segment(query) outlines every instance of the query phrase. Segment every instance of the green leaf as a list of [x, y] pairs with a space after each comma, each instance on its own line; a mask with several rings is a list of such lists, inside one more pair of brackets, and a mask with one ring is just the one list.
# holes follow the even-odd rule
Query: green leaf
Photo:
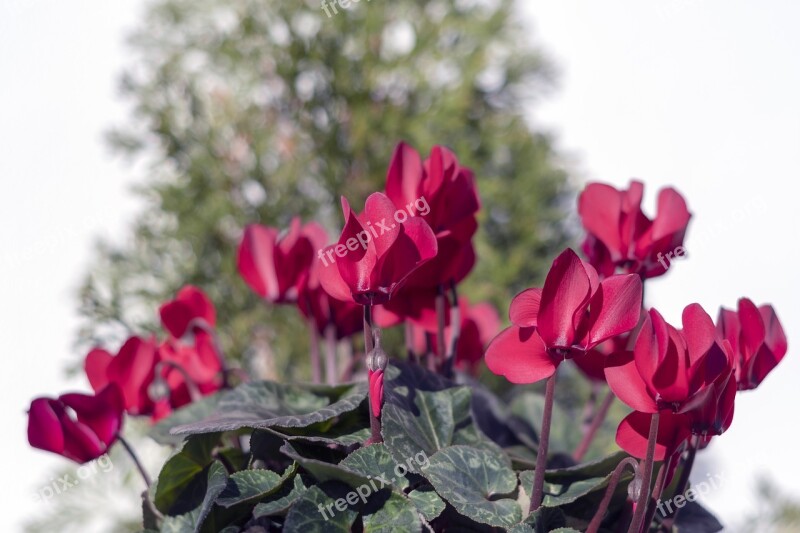
[[[544, 498], [541, 504], [546, 507], [558, 507], [572, 503], [580, 498], [597, 491], [605, 490], [610, 480], [610, 473], [608, 476], [579, 480], [561, 484], [545, 482], [544, 487]], [[524, 471], [519, 474], [520, 483], [529, 496], [532, 489], [534, 471]], [[621, 478], [621, 484], [633, 477], [632, 474], [628, 476], [624, 474]]]
[[438, 493], [460, 513], [478, 522], [499, 527], [509, 527], [521, 521], [522, 513], [520, 506], [513, 496], [517, 486], [517, 477], [502, 454], [464, 446], [451, 446], [434, 454], [430, 459], [430, 466], [422, 473], [432, 484]]
[[364, 533], [392, 533], [399, 531], [412, 533], [421, 531], [422, 526], [416, 506], [403, 495], [390, 491], [381, 491], [372, 495], [368, 503], [362, 512], [363, 528]]
[[[192, 483], [195, 479], [213, 460], [212, 451], [219, 441], [219, 434], [209, 434], [190, 438], [184, 443], [182, 448], [166, 462], [158, 477], [154, 501], [157, 509], [166, 514], [180, 514], [188, 511], [181, 500], [184, 498], [184, 494], [193, 491]], [[172, 511], [175, 506], [180, 506], [180, 510], [176, 512]]]
[[287, 483], [281, 486], [279, 490], [271, 495], [264, 501], [256, 505], [253, 511], [254, 518], [284, 514], [291, 506], [296, 501], [300, 498], [307, 489], [300, 476], [296, 474], [292, 479], [292, 484]]
[[559, 469], [551, 469], [546, 471], [546, 480], [555, 483], [562, 483], [605, 476], [611, 473], [616, 468], [620, 461], [629, 455], [624, 452], [620, 451], [592, 462], [579, 464], [571, 467]]
[[[546, 533], [563, 529], [566, 525], [566, 517], [564, 513], [561, 509], [555, 508], [542, 507], [527, 516], [522, 525], [527, 525], [534, 533]], [[568, 529], [565, 531], [572, 531]]]
[[215, 461], [208, 467], [202, 488], [205, 492], [199, 502], [195, 502], [193, 498], [187, 498], [186, 503], [193, 506], [192, 510], [186, 513], [175, 516], [165, 516], [161, 528], [161, 533], [196, 533], [200, 532], [204, 522], [210, 513], [215, 501], [221, 492], [225, 489], [227, 481], [227, 473], [223, 465], [218, 461]]
[[220, 506], [229, 507], [237, 504], [250, 501], [258, 500], [277, 491], [287, 479], [294, 475], [297, 467], [290, 467], [282, 476], [272, 471], [258, 469], [235, 472], [228, 479], [227, 486], [217, 501]]
[[304, 427], [331, 419], [347, 412], [355, 410], [366, 399], [367, 389], [366, 383], [346, 384], [334, 387], [283, 384], [266, 381], [243, 384], [223, 396], [212, 414], [200, 421], [175, 427], [170, 432], [175, 435], [230, 431], [246, 427], [257, 429], [276, 427]]
[[403, 490], [409, 486], [409, 480], [403, 475], [399, 475], [396, 471], [397, 465], [385, 444], [374, 444], [363, 448], [361, 448], [352, 453], [339, 463], [339, 466], [344, 467], [352, 471], [368, 477], [379, 478], [389, 482], [392, 487]]
[[420, 513], [429, 521], [433, 520], [439, 516], [444, 510], [446, 506], [444, 502], [438, 494], [430, 487], [415, 489], [408, 494], [409, 499], [414, 503]]
[[295, 461], [306, 470], [309, 474], [322, 483], [329, 481], [338, 481], [344, 483], [352, 488], [356, 488], [362, 485], [369, 485], [370, 481], [367, 474], [362, 474], [344, 466], [323, 461], [318, 459], [305, 457], [299, 454], [291, 444], [287, 443], [280, 450], [282, 453]]
[[[471, 392], [467, 387], [457, 386], [415, 365], [399, 364], [391, 364], [386, 371], [385, 392], [385, 402], [382, 414], [382, 432], [385, 443], [397, 462], [404, 463], [421, 453], [429, 457], [438, 451], [452, 445], [467, 445], [499, 452], [499, 448], [484, 435], [473, 422], [470, 407]], [[412, 462], [411, 471], [419, 473], [420, 467]]]
[[[338, 532], [349, 533], [358, 516], [358, 510], [344, 500], [351, 491], [348, 486], [337, 482], [328, 482], [310, 488], [293, 504], [288, 513], [284, 525], [284, 530], [308, 533], [333, 533]], [[340, 507], [335, 507], [338, 502]]]
[[225, 393], [216, 393], [189, 404], [175, 411], [152, 427], [149, 432], [149, 436], [158, 443], [164, 445], [178, 445], [186, 437], [170, 434], [172, 428], [188, 424], [202, 420], [210, 415], [214, 410], [218, 403]]

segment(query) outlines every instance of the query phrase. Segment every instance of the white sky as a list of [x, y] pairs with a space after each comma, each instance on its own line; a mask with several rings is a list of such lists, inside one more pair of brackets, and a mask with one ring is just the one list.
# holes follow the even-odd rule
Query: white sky
[[[561, 71], [560, 88], [537, 108], [535, 119], [558, 132], [562, 148], [583, 177], [623, 185], [632, 175], [644, 179], [650, 206], [658, 186], [673, 184], [686, 195], [694, 215], [688, 246], [691, 257], [648, 288], [648, 300], [676, 323], [683, 305], [696, 300], [714, 313], [719, 304], [733, 306], [740, 295], [775, 304], [790, 338], [790, 355], [760, 389], [739, 398], [733, 427], [703, 456], [701, 467], [727, 475], [724, 488], [709, 495], [707, 503], [730, 523], [753, 507], [754, 472], [767, 471], [783, 487], [800, 496], [800, 462], [796, 458], [798, 437], [796, 405], [800, 404], [800, 388], [795, 383], [800, 363], [791, 349], [800, 322], [799, 291], [795, 276], [798, 254], [794, 242], [800, 138], [800, 31], [800, 4], [789, 1], [671, 0], [525, 1], [524, 10], [534, 22], [537, 36]], [[142, 0], [1, 0], [0, 5], [0, 239], [0, 328], [6, 365], [0, 383], [5, 399], [0, 416], [5, 483], [0, 484], [0, 500], [16, 525], [37, 512], [32, 495], [62, 459], [27, 448], [24, 410], [32, 396], [87, 387], [81, 380], [65, 384], [62, 367], [72, 358], [71, 343], [76, 325], [73, 292], [88, 264], [92, 240], [101, 235], [119, 239], [137, 204], [128, 191], [134, 173], [110, 157], [102, 141], [102, 132], [126, 114], [116, 97], [116, 77], [125, 62], [122, 35], [136, 23]]]

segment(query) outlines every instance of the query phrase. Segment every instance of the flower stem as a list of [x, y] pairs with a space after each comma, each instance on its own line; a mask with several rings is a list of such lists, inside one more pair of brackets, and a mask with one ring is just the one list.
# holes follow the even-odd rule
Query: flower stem
[[613, 392], [609, 389], [600, 407], [593, 417], [590, 427], [573, 453], [573, 457], [575, 461], [580, 462], [584, 457], [596, 435], [597, 432], [602, 425], [615, 398]]
[[640, 533], [643, 523], [645, 513], [649, 500], [656, 442], [657, 442], [659, 419], [659, 412], [652, 414], [646, 456], [644, 460], [643, 473], [639, 495], [637, 499], [635, 511], [629, 528], [628, 533]]
[[631, 467], [634, 473], [638, 474], [638, 463], [633, 457], [627, 457], [621, 460], [611, 475], [610, 481], [603, 498], [593, 518], [588, 527], [586, 533], [596, 533], [600, 526], [623, 472], [627, 466]]
[[[699, 436], [693, 435], [690, 440], [688, 454], [685, 460], [679, 481], [676, 488], [675, 494], [684, 494], [688, 485], [691, 472], [699, 444]], [[674, 524], [680, 509], [678, 508], [670, 519], [670, 525]]]
[[447, 377], [452, 377], [457, 357], [457, 346], [461, 331], [461, 321], [460, 310], [458, 302], [458, 296], [455, 282], [451, 280], [450, 287], [450, 316], [451, 334], [447, 349], [447, 354], [443, 369], [443, 374]]
[[117, 438], [131, 458], [138, 470], [148, 489], [152, 483], [151, 479], [140, 461], [134, 450], [127, 440], [123, 438], [121, 434], [117, 433]]
[[[168, 367], [174, 369], [179, 373], [180, 373], [183, 379], [190, 397], [191, 402], [195, 402], [201, 399], [202, 395], [195, 380], [191, 377], [186, 369], [176, 361], [164, 360], [156, 363], [155, 372], [156, 376], [162, 376], [161, 372], [163, 367]], [[163, 377], [158, 378], [163, 380]]]
[[547, 464], [547, 457], [555, 387], [556, 379], [556, 371], [547, 380], [546, 385], [544, 410], [542, 420], [541, 431], [534, 474], [533, 488], [532, 490], [530, 512], [534, 512], [540, 507], [543, 500], [543, 495], [545, 471]]
[[656, 511], [658, 501], [659, 501], [664, 489], [667, 474], [671, 466], [672, 457], [670, 456], [661, 466], [658, 473], [645, 517], [644, 524], [650, 524], [652, 521]]
[[[373, 326], [371, 307], [371, 303], [364, 306], [364, 335], [365, 353], [367, 358], [374, 347]], [[368, 408], [369, 412], [371, 435], [367, 442], [367, 445], [383, 442], [381, 431], [381, 424], [379, 418], [374, 415], [371, 406], [371, 397]]]
[[415, 363], [419, 363], [419, 359], [417, 355], [414, 350], [413, 329], [413, 325], [410, 320], [406, 319], [404, 325], [404, 336], [407, 353], [408, 361]]

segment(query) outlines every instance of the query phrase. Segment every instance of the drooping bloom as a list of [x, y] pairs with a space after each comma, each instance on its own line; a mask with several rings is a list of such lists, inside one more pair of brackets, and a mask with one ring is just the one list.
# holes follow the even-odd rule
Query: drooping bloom
[[651, 220], [641, 210], [643, 183], [633, 180], [627, 190], [618, 190], [607, 184], [589, 183], [579, 197], [578, 210], [584, 227], [588, 234], [582, 248], [591, 263], [603, 277], [619, 271], [638, 274], [645, 278], [657, 277], [666, 273], [672, 259], [684, 255], [683, 241], [691, 215], [682, 196], [672, 188], [660, 189], [658, 196], [656, 217]]
[[286, 235], [281, 235], [278, 229], [255, 224], [249, 225], [245, 228], [244, 235], [238, 251], [237, 265], [241, 276], [253, 291], [270, 302], [277, 303], [295, 302], [317, 250], [324, 245], [327, 239], [324, 228], [313, 222], [302, 226], [300, 219], [295, 216]]
[[553, 263], [542, 289], [534, 288], [526, 290], [516, 296], [510, 306], [509, 315], [513, 325], [502, 332], [491, 342], [486, 352], [486, 364], [492, 372], [503, 376], [515, 383], [531, 383], [550, 377], [562, 360], [579, 356], [606, 340], [635, 328], [639, 318], [642, 295], [642, 281], [635, 274], [612, 276], [600, 282], [593, 267], [583, 262], [571, 249], [566, 249]]
[[321, 285], [329, 295], [339, 300], [352, 301], [362, 305], [372, 305], [385, 303], [416, 269], [437, 255], [437, 244], [435, 235], [425, 220], [418, 217], [398, 216], [394, 204], [383, 193], [374, 193], [367, 198], [363, 214], [357, 214], [352, 211], [346, 199], [342, 198], [345, 226], [337, 244], [319, 251], [317, 258]]
[[132, 415], [150, 415], [153, 411], [154, 404], [148, 393], [148, 388], [154, 377], [156, 364], [158, 360], [158, 352], [155, 339], [144, 339], [137, 336], [131, 336], [121, 347], [115, 356], [101, 348], [96, 348], [90, 351], [85, 360], [84, 365], [85, 372], [93, 390], [97, 393], [111, 383], [117, 385], [122, 392], [125, 410]]
[[729, 341], [734, 351], [735, 375], [739, 390], [748, 390], [756, 388], [765, 378], [768, 373], [782, 360], [787, 351], [787, 340], [780, 322], [771, 304], [757, 307], [748, 298], [739, 299], [737, 311], [721, 308], [717, 322], [718, 332]]
[[476, 213], [481, 207], [473, 173], [470, 169], [461, 166], [455, 154], [443, 146], [434, 146], [428, 159], [423, 162], [418, 152], [402, 141], [396, 147], [388, 170], [385, 191], [398, 210], [405, 210], [414, 216], [421, 217], [428, 223], [436, 236], [439, 253], [435, 258], [420, 268], [411, 276], [406, 284], [407, 289], [436, 287], [441, 284], [461, 281], [473, 267], [475, 260], [475, 253], [470, 240], [477, 229]]
[[72, 393], [62, 395], [55, 399], [42, 397], [34, 399], [30, 406], [27, 432], [30, 446], [61, 455], [79, 463], [84, 463], [104, 455], [117, 439], [122, 426], [124, 404], [122, 394], [116, 385], [110, 384], [95, 395]]
[[[729, 343], [719, 336], [711, 319], [699, 304], [692, 304], [683, 309], [683, 329], [679, 330], [668, 324], [654, 308], [650, 310], [637, 337], [633, 352], [616, 352], [609, 357], [605, 370], [608, 385], [618, 398], [636, 411], [625, 419], [618, 432], [617, 442], [626, 451], [637, 457], [644, 457], [648, 431], [644, 419], [649, 420], [649, 414], [667, 411], [674, 417], [661, 417], [670, 424], [685, 426], [684, 434], [713, 435], [721, 434], [730, 425], [733, 415], [733, 396], [731, 392], [733, 354]], [[666, 448], [669, 442], [659, 442]], [[638, 436], [632, 434], [640, 430]]]
[[213, 328], [216, 324], [216, 313], [213, 303], [203, 291], [193, 285], [187, 285], [178, 291], [176, 298], [163, 304], [159, 309], [162, 325], [175, 338], [179, 339], [184, 337], [191, 325], [192, 330]]

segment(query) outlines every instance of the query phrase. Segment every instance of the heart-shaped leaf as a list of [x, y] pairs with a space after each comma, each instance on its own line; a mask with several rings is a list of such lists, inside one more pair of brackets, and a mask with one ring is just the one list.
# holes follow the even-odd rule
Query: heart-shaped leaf
[[460, 513], [478, 522], [499, 527], [509, 527], [520, 522], [522, 518], [521, 507], [514, 498], [517, 485], [517, 477], [504, 456], [495, 452], [463, 446], [450, 446], [438, 452], [431, 457], [429, 467], [424, 470], [423, 474], [432, 484], [438, 493]]
[[275, 427], [293, 428], [304, 427], [331, 419], [347, 412], [355, 410], [366, 399], [367, 389], [366, 383], [346, 384], [334, 387], [289, 385], [266, 381], [245, 383], [223, 395], [212, 414], [200, 421], [174, 427], [170, 432], [174, 435], [178, 435], [230, 431], [245, 427], [257, 429]]
[[193, 423], [204, 419], [212, 414], [220, 400], [227, 393], [220, 392], [200, 399], [178, 409], [165, 418], [161, 420], [152, 427], [149, 432], [149, 436], [154, 439], [157, 443], [164, 445], [176, 445], [183, 441], [185, 437], [171, 434], [170, 431], [175, 427]]
[[258, 500], [275, 492], [282, 486], [285, 481], [294, 475], [296, 467], [292, 466], [282, 476], [272, 471], [263, 469], [243, 470], [232, 474], [228, 479], [227, 486], [216, 502], [226, 508], [240, 503]]
[[166, 462], [159, 475], [156, 488], [154, 500], [157, 509], [165, 514], [184, 514], [194, 507], [186, 507], [186, 496], [196, 490], [192, 483], [206, 468], [213, 461], [212, 450], [219, 442], [219, 434], [209, 434], [190, 438], [183, 445], [181, 449], [177, 452]]
[[[227, 473], [223, 465], [218, 461], [213, 461], [205, 471], [204, 482], [201, 487], [205, 492], [191, 511], [175, 516], [165, 516], [161, 528], [161, 533], [199, 533], [215, 502], [220, 493], [224, 490], [227, 482]], [[197, 498], [186, 498], [185, 503], [192, 505]]]
[[406, 469], [405, 464], [398, 466], [384, 444], [374, 444], [357, 450], [346, 457], [339, 465], [364, 476], [382, 480], [386, 484], [400, 490], [407, 488], [409, 484], [408, 480], [403, 474]]
[[279, 490], [274, 493], [269, 495], [266, 500], [256, 505], [253, 511], [253, 516], [257, 519], [262, 517], [286, 514], [291, 505], [299, 499], [307, 489], [300, 476], [295, 474], [290, 483], [283, 484]]
[[419, 512], [424, 516], [426, 520], [431, 521], [438, 517], [445, 510], [445, 503], [432, 487], [416, 489], [408, 493], [408, 497], [416, 507]]
[[382, 491], [371, 496], [369, 502], [362, 511], [363, 529], [364, 533], [393, 533], [399, 531], [412, 533], [421, 532], [422, 525], [416, 508], [412, 502], [402, 495], [391, 491]]
[[347, 503], [346, 496], [351, 493], [351, 489], [346, 485], [334, 481], [311, 487], [292, 505], [286, 517], [284, 527], [285, 531], [301, 531], [305, 533], [333, 533], [338, 532], [349, 533], [358, 516], [358, 509]]

